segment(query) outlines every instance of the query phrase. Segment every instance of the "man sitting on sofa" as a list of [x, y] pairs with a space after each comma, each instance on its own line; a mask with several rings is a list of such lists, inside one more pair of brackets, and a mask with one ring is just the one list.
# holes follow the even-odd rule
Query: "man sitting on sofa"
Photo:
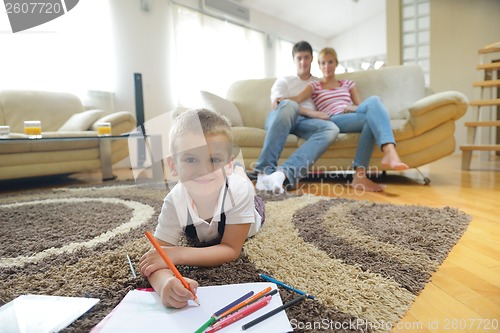
[[[300, 179], [306, 175], [310, 166], [324, 153], [327, 148], [335, 139], [339, 132], [338, 127], [330, 121], [325, 113], [316, 110], [314, 103], [309, 99], [299, 104], [287, 99], [277, 102], [278, 98], [285, 98], [299, 94], [311, 81], [319, 79], [311, 75], [310, 71], [313, 58], [311, 45], [304, 40], [294, 45], [292, 52], [297, 71], [296, 75], [282, 77], [277, 79], [271, 90], [271, 100], [273, 104], [273, 110], [268, 114], [265, 125], [266, 135], [263, 148], [254, 169], [258, 173], [256, 186], [256, 190], [271, 191], [277, 194], [284, 192], [284, 183], [288, 189], [295, 188]], [[278, 161], [289, 134], [293, 134], [306, 140], [282, 165], [278, 167]]]

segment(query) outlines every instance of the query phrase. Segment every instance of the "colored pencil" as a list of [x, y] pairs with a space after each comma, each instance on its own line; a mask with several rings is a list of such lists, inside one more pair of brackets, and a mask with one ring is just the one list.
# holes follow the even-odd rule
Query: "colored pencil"
[[201, 333], [205, 332], [206, 329], [211, 325], [216, 322], [216, 319], [213, 315], [210, 319], [194, 332], [197, 333]]
[[216, 324], [206, 331], [206, 333], [211, 333], [215, 332], [232, 324], [237, 321], [242, 319], [262, 308], [267, 305], [268, 305], [272, 298], [272, 296], [267, 296], [247, 306], [232, 314], [220, 321], [216, 323]]
[[259, 275], [261, 278], [270, 282], [272, 282], [289, 290], [297, 293], [301, 295], [305, 295], [307, 297], [311, 299], [315, 299], [315, 297], [303, 291], [286, 284], [285, 283], [274, 278], [268, 276], [264, 274], [259, 274]]
[[234, 305], [234, 306], [230, 308], [224, 307], [225, 312], [220, 312], [215, 314], [218, 320], [221, 318], [226, 316], [258, 300], [271, 291], [271, 287], [268, 287], [256, 294]]
[[127, 258], [131, 272], [134, 278], [138, 277], [137, 276], [133, 267], [133, 265], [130, 258], [128, 254], [127, 253]]
[[251, 291], [246, 294], [225, 306], [213, 314], [208, 321], [195, 331], [195, 333], [201, 333], [205, 331], [208, 327], [217, 321], [220, 317], [218, 317], [219, 315], [220, 314], [224, 312], [238, 304], [239, 304], [252, 296], [255, 292]]
[[232, 302], [222, 308], [214, 313], [213, 316], [214, 317], [217, 319], [221, 317], [222, 317], [221, 314], [226, 312], [230, 309], [233, 308], [239, 304], [240, 304], [250, 298], [251, 298], [254, 293], [255, 292], [251, 291], [246, 294]]
[[194, 302], [200, 305], [200, 303], [195, 293], [190, 289], [189, 285], [177, 269], [176, 267], [161, 247], [160, 245], [154, 237], [149, 231], [146, 231], [145, 235], [149, 240], [155, 248], [167, 265], [171, 271], [172, 271], [176, 278], [180, 280], [184, 287], [192, 293], [194, 297]]
[[247, 323], [242, 326], [242, 330], [245, 330], [256, 325], [265, 320], [271, 317], [285, 309], [302, 300], [306, 298], [308, 296], [305, 294], [300, 296], [299, 296], [285, 304], [281, 305], [280, 307], [276, 308], [261, 316]]

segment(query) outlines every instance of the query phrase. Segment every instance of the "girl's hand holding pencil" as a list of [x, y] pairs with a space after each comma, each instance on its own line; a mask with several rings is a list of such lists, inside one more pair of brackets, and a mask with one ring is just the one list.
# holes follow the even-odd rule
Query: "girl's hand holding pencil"
[[[167, 266], [170, 271], [164, 270], [157, 273], [155, 275], [161, 274], [161, 287], [156, 286], [155, 289], [162, 299], [162, 302], [165, 306], [179, 308], [186, 306], [188, 300], [192, 299], [196, 304], [201, 305], [196, 295], [196, 289], [199, 285], [196, 281], [189, 279], [187, 280], [182, 276], [166, 253], [152, 234], [147, 230], [145, 234], [149, 240]], [[174, 275], [172, 276], [164, 276], [167, 272]], [[143, 266], [141, 260], [141, 271]], [[181, 287], [183, 288], [179, 288], [179, 282]]]
[[189, 300], [194, 300], [194, 295], [198, 287], [198, 282], [188, 278], [183, 279], [189, 284], [190, 290], [186, 289], [179, 279], [173, 276], [166, 280], [163, 286], [161, 291], [158, 291], [158, 294], [161, 295], [162, 304], [166, 305], [168, 307], [178, 308], [182, 308], [186, 306]]

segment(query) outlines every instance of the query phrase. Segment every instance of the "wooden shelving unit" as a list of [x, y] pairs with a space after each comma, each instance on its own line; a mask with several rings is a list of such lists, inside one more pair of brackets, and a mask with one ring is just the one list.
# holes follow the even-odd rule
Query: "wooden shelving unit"
[[[500, 88], [500, 79], [496, 73], [500, 72], [500, 61], [496, 61], [484, 62], [485, 55], [489, 54], [498, 53], [500, 58], [500, 41], [486, 46], [479, 50], [479, 63], [476, 67], [477, 70], [484, 71], [484, 80], [472, 83], [474, 87], [479, 89], [479, 100], [470, 101], [469, 105], [473, 109], [474, 115], [473, 114], [474, 121], [466, 122], [465, 125], [467, 128], [467, 144], [460, 147], [462, 154], [462, 170], [470, 170], [470, 165], [473, 151], [491, 151], [500, 152], [500, 144], [482, 144], [476, 143], [477, 139], [477, 129], [480, 127], [500, 127], [500, 120], [485, 120], [484, 109], [496, 106], [500, 106], [500, 98], [494, 90]], [[485, 98], [487, 92], [489, 92], [490, 99]], [[491, 98], [491, 96], [496, 96], [496, 98]]]

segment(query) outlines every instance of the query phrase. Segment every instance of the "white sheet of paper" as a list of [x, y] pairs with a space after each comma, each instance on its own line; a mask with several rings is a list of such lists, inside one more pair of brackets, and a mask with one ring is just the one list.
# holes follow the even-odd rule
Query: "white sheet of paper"
[[67, 297], [43, 295], [23, 295], [0, 307], [0, 332], [17, 333], [35, 333], [56, 332], [66, 327], [95, 305], [100, 300], [93, 298]]
[[[163, 306], [157, 293], [153, 292], [134, 290], [129, 292], [111, 314], [92, 330], [93, 333], [107, 333], [146, 332], [150, 333], [159, 332], [192, 333], [200, 327], [217, 311], [250, 291], [257, 293], [269, 286], [276, 290], [277, 286], [273, 283], [260, 282], [256, 283], [237, 284], [218, 286], [199, 287], [196, 292], [201, 305], [197, 306], [194, 302], [190, 302], [187, 307], [180, 309], [171, 309]], [[293, 330], [284, 310], [274, 316], [243, 332], [263, 332], [263, 327], [266, 332], [288, 332]], [[221, 333], [242, 332], [241, 326], [283, 304], [279, 293], [272, 297], [271, 303], [243, 319], [221, 330]]]

